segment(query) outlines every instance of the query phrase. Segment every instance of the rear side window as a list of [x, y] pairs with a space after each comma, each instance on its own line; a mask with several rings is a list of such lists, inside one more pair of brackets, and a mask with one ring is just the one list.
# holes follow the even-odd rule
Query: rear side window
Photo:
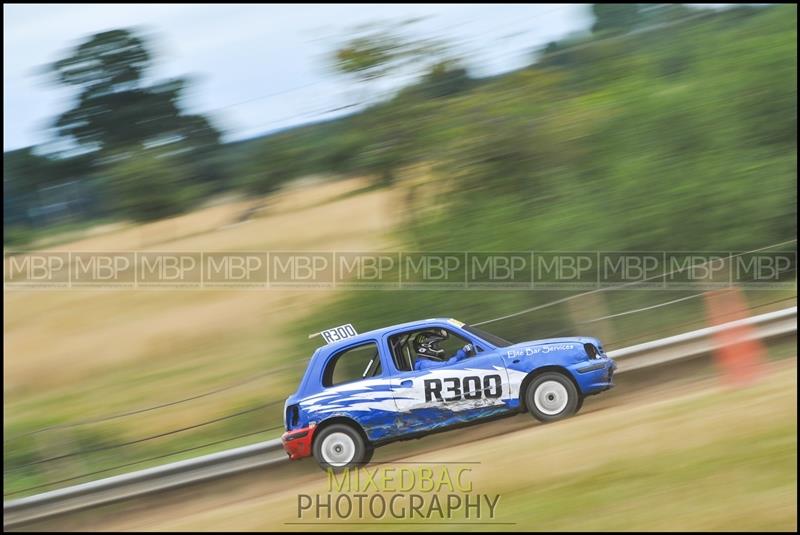
[[377, 343], [371, 342], [343, 350], [335, 355], [328, 361], [323, 374], [322, 386], [329, 387], [378, 376], [382, 373]]

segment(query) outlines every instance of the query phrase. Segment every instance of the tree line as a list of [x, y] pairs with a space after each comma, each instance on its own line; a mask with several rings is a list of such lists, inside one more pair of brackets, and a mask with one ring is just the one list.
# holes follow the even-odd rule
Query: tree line
[[[65, 214], [78, 220], [113, 219], [152, 220], [189, 210], [211, 195], [233, 189], [255, 195], [267, 194], [288, 180], [313, 173], [372, 176], [378, 185], [392, 184], [402, 170], [424, 163], [432, 179], [446, 189], [438, 217], [414, 221], [409, 234], [431, 246], [445, 231], [449, 218], [476, 211], [471, 196], [491, 191], [477, 212], [495, 204], [512, 230], [515, 217], [533, 210], [541, 217], [556, 206], [554, 217], [578, 228], [585, 212], [622, 215], [590, 228], [585, 241], [613, 243], [631, 220], [662, 221], [661, 228], [708, 228], [706, 236], [728, 234], [728, 229], [705, 219], [709, 213], [730, 218], [737, 202], [753, 203], [747, 217], [760, 217], [758, 226], [745, 226], [746, 233], [792, 232], [793, 196], [784, 189], [795, 180], [796, 138], [796, 13], [791, 6], [697, 10], [678, 5], [600, 4], [592, 6], [595, 21], [589, 34], [550, 43], [524, 69], [492, 78], [474, 78], [454, 49], [440, 39], [411, 37], [403, 30], [413, 22], [361, 28], [330, 53], [330, 64], [359, 87], [364, 109], [341, 119], [299, 127], [240, 143], [221, 143], [221, 133], [206, 116], [186, 112], [181, 99], [188, 85], [187, 79], [152, 80], [152, 50], [144, 37], [124, 28], [92, 35], [48, 67], [52, 81], [77, 89], [74, 106], [52, 121], [60, 141], [58, 150], [24, 149], [4, 154], [4, 243], [25, 242], [28, 230], [45, 227]], [[630, 236], [630, 246], [644, 247], [677, 237], [645, 224]], [[417, 72], [416, 82], [388, 96], [375, 92], [376, 80]], [[685, 213], [681, 191], [699, 205]], [[569, 200], [580, 200], [582, 209], [572, 217]]]

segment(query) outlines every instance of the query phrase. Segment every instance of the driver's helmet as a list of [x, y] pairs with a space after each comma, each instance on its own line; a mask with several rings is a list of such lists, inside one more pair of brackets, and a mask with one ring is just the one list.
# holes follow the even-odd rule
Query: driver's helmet
[[445, 331], [426, 331], [418, 334], [414, 339], [412, 344], [415, 352], [421, 356], [437, 359], [442, 359], [445, 353], [444, 349], [438, 347], [438, 343], [442, 340], [446, 339], [447, 335]]

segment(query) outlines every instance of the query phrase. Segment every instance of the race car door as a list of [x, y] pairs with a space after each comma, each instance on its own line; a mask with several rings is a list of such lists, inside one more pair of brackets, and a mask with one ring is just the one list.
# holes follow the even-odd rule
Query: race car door
[[[510, 393], [508, 376], [502, 357], [496, 352], [483, 351], [453, 363], [422, 370], [413, 370], [415, 356], [410, 343], [417, 331], [390, 336], [389, 345], [395, 370], [390, 379], [393, 395], [398, 409], [397, 425], [400, 432], [410, 432], [431, 430], [492, 415], [509, 410], [504, 400], [508, 399]], [[446, 328], [450, 337], [440, 346], [449, 358], [465, 345], [475, 342]]]

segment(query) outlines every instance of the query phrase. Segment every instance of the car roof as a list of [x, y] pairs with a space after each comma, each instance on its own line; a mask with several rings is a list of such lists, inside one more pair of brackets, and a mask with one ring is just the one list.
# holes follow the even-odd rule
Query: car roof
[[399, 330], [422, 328], [430, 325], [434, 323], [448, 323], [452, 326], [453, 318], [431, 318], [393, 325], [361, 333], [356, 336], [323, 345], [317, 348], [314, 353], [317, 354], [322, 350], [329, 351], [334, 351], [339, 348], [363, 341], [379, 338], [388, 332]]

